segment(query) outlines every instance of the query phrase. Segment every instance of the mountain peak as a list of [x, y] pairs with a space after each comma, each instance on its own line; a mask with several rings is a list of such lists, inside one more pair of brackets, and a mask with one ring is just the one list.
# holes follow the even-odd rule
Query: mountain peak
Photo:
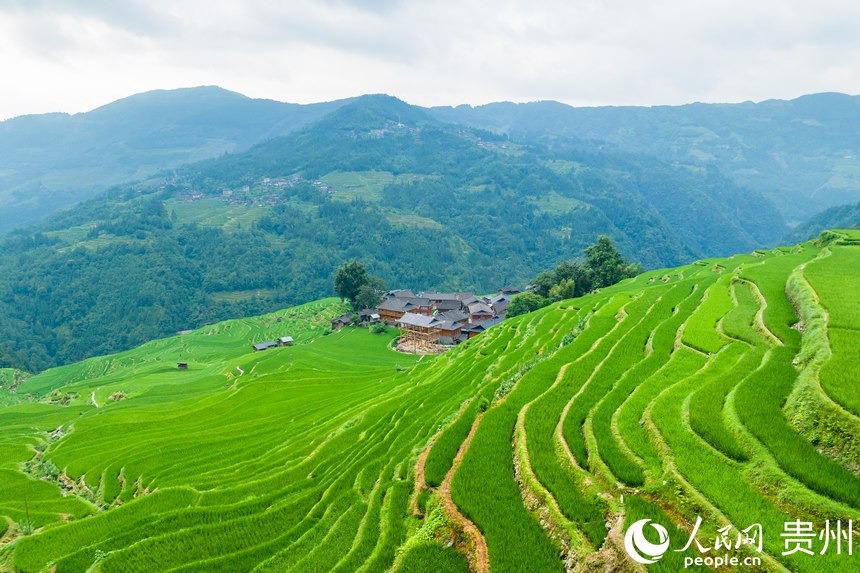
[[344, 129], [364, 129], [383, 128], [392, 123], [400, 124], [411, 127], [433, 121], [422, 109], [411, 105], [395, 97], [385, 94], [368, 94], [356, 98], [327, 117], [323, 121], [328, 124], [335, 124]]

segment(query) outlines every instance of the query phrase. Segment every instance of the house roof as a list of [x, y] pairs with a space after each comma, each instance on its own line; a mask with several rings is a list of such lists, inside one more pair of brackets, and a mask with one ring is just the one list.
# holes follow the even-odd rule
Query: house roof
[[427, 328], [438, 327], [440, 321], [436, 317], [406, 312], [401, 318], [397, 320], [397, 324]]
[[278, 346], [277, 342], [273, 341], [267, 341], [265, 342], [264, 342], [253, 345], [254, 350], [264, 350], [270, 348]]
[[491, 301], [491, 305], [496, 315], [500, 315], [504, 314], [511, 301], [511, 299], [505, 295], [499, 295], [501, 296], [494, 297]]
[[285, 336], [287, 337], [283, 337], [279, 338], [279, 341], [283, 343], [292, 342], [294, 341], [293, 337], [289, 336]]
[[495, 317], [489, 320], [485, 320], [478, 322], [474, 322], [463, 326], [463, 332], [482, 332], [500, 323], [504, 320], [502, 317]]
[[420, 296], [427, 298], [434, 302], [443, 301], [460, 301], [475, 296], [470, 292], [421, 292]]
[[350, 313], [346, 313], [344, 314], [339, 316], [332, 320], [332, 323], [339, 322], [348, 324], [352, 322], [352, 314]]
[[468, 310], [471, 315], [476, 315], [483, 314], [492, 316], [494, 314], [493, 310], [490, 306], [485, 303], [479, 302], [475, 302], [468, 305]]
[[457, 322], [463, 322], [468, 320], [469, 315], [462, 311], [463, 310], [457, 310], [452, 310], [441, 312], [438, 316], [446, 320]]
[[386, 297], [408, 298], [412, 298], [416, 297], [415, 293], [411, 290], [407, 289], [402, 289], [398, 290], [391, 290], [386, 293]]
[[438, 301], [435, 301], [434, 304], [437, 310], [442, 311], [454, 310], [458, 310], [462, 308], [462, 302], [458, 300], [442, 300]]
[[449, 320], [442, 320], [433, 325], [433, 326], [442, 330], [450, 331], [454, 331], [462, 328], [462, 324]]
[[385, 300], [378, 306], [379, 310], [385, 310], [398, 312], [402, 311], [405, 312], [415, 308], [426, 308], [430, 307], [431, 303], [430, 299], [415, 297], [407, 298], [393, 297]]

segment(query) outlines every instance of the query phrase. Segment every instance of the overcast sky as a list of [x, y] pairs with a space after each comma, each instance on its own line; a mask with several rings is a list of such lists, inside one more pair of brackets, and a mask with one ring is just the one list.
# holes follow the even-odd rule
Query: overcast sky
[[250, 96], [302, 103], [336, 99], [366, 93], [388, 93], [418, 105], [478, 104], [501, 100], [526, 101], [553, 99], [576, 105], [629, 104], [677, 104], [695, 101], [722, 102], [786, 98], [824, 90], [860, 94], [860, 2], [828, 0], [561, 0], [557, 1], [383, 0], [47, 0], [0, 0], [0, 119], [28, 113], [84, 111], [137, 92], [156, 89], [215, 84]]

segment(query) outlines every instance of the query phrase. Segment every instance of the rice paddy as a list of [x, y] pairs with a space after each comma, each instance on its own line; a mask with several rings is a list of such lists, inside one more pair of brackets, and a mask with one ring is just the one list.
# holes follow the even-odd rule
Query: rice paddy
[[[220, 323], [116, 355], [92, 359], [35, 375], [0, 370], [0, 571], [40, 572], [235, 571], [642, 571], [625, 550], [624, 531], [643, 518], [666, 529], [671, 549], [646, 571], [677, 571], [695, 558], [716, 554], [715, 539], [732, 539], [751, 524], [761, 525], [761, 552], [749, 544], [730, 548], [740, 559], [759, 559], [737, 570], [858, 571], [858, 557], [824, 547], [824, 525], [860, 520], [860, 482], [855, 435], [843, 431], [857, 421], [860, 248], [849, 237], [822, 246], [812, 243], [647, 273], [598, 292], [506, 321], [444, 355], [415, 358], [389, 349], [395, 333], [375, 334], [359, 328], [330, 332], [327, 322], [344, 308], [330, 299], [260, 317]], [[812, 523], [814, 554], [786, 551], [785, 525], [797, 521]], [[253, 353], [252, 343], [293, 335], [296, 345]], [[694, 529], [701, 546], [686, 544]]]

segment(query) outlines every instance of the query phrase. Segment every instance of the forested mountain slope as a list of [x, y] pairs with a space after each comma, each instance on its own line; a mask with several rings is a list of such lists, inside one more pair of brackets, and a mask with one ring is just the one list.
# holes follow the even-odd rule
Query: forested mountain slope
[[714, 167], [737, 184], [760, 192], [773, 202], [789, 222], [805, 221], [814, 214], [831, 206], [860, 201], [860, 97], [836, 93], [823, 93], [803, 96], [793, 100], [772, 100], [734, 104], [693, 104], [677, 106], [633, 107], [572, 107], [555, 102], [538, 102], [525, 104], [495, 103], [477, 107], [435, 108], [431, 110], [437, 118], [505, 133], [518, 140], [530, 140], [551, 137], [573, 138], [611, 146], [622, 150], [653, 155], [666, 161]]
[[240, 94], [215, 87], [194, 88], [141, 93], [84, 113], [71, 115], [60, 113], [24, 116], [0, 122], [0, 233], [41, 219], [55, 211], [95, 196], [109, 187], [121, 182], [137, 180], [178, 165], [245, 149], [263, 140], [289, 133], [328, 113], [343, 103], [300, 105], [248, 98]]
[[334, 268], [355, 257], [393, 287], [491, 292], [506, 284], [520, 284], [561, 260], [575, 258], [599, 234], [609, 235], [629, 259], [651, 268], [678, 264], [708, 255], [725, 255], [772, 243], [785, 231], [778, 213], [758, 194], [740, 189], [718, 174], [672, 166], [653, 159], [570, 145], [515, 144], [503, 137], [437, 122], [424, 111], [387, 96], [362, 96], [294, 134], [262, 143], [249, 150], [188, 166], [139, 184], [121, 187], [57, 215], [33, 229], [13, 232], [0, 242], [0, 354], [7, 364], [31, 371], [137, 345], [150, 339], [232, 316], [265, 312], [330, 294]]
[[797, 242], [812, 239], [823, 231], [829, 229], [860, 229], [860, 202], [832, 207], [818, 214], [808, 221], [793, 229], [783, 238], [787, 242]]

